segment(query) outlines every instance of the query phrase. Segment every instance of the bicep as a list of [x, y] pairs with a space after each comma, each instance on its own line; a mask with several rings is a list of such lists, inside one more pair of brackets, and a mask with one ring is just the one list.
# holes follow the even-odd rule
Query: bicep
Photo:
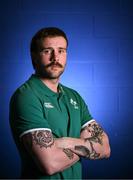
[[38, 130], [36, 131], [30, 132], [21, 137], [21, 141], [23, 144], [25, 149], [29, 155], [33, 158], [35, 162], [38, 166], [40, 170], [44, 172], [45, 170], [47, 173], [47, 168], [49, 163], [50, 157], [52, 153], [55, 149], [55, 145], [53, 136], [51, 131], [47, 130]]
[[110, 156], [110, 149], [109, 140], [108, 136], [101, 126], [101, 125], [96, 122], [97, 121], [93, 121], [89, 123], [81, 130], [81, 135], [80, 133], [81, 138], [85, 140], [87, 143], [87, 141], [94, 147], [91, 149], [96, 149], [96, 150], [100, 148], [101, 146], [102, 153], [100, 154], [103, 154], [108, 157]]
[[86, 124], [81, 130], [80, 137], [86, 139], [87, 138], [91, 138], [91, 137], [95, 138], [98, 137], [102, 137], [103, 135], [107, 135], [106, 134], [100, 124], [97, 123], [96, 120], [92, 120], [94, 121], [91, 121], [87, 123]]
[[95, 121], [88, 123], [81, 131], [81, 135], [80, 133], [81, 138], [85, 140], [85, 142], [90, 144], [91, 148], [90, 159], [108, 158], [110, 155], [111, 150], [110, 148], [109, 139], [107, 135], [101, 126]]

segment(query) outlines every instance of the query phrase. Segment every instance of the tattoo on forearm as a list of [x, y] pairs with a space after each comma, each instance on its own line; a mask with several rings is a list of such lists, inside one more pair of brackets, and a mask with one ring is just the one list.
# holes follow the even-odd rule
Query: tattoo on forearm
[[67, 156], [70, 160], [74, 158], [74, 154], [73, 153], [70, 149], [66, 148], [64, 148], [63, 151]]
[[103, 131], [102, 127], [96, 123], [92, 124], [89, 124], [86, 128], [89, 133], [91, 133], [91, 137], [85, 139], [85, 141], [90, 141], [101, 144], [102, 145]]
[[99, 159], [101, 155], [99, 154], [101, 153], [97, 153], [94, 147], [94, 143], [100, 143], [98, 144], [103, 145], [103, 132], [104, 132], [101, 126], [95, 122], [94, 123], [88, 124], [89, 125], [82, 130], [87, 130], [89, 134], [89, 137], [84, 139], [85, 142], [89, 143], [89, 147], [85, 145], [86, 146], [75, 146], [75, 150], [79, 151], [81, 154], [82, 155], [90, 159]]
[[85, 146], [81, 145], [79, 146], [75, 146], [75, 150], [81, 152], [81, 155], [86, 157], [90, 159], [95, 159], [99, 158], [100, 154], [95, 151], [93, 147], [93, 145], [94, 144], [90, 143], [91, 147], [91, 150], [90, 150]]
[[45, 148], [51, 147], [54, 143], [54, 140], [51, 132], [47, 130], [38, 130], [40, 131], [36, 131], [32, 133], [32, 136], [33, 142], [36, 142], [34, 143], [40, 146], [40, 148], [46, 147]]
[[75, 150], [78, 151], [79, 151], [83, 154], [82, 155], [86, 157], [90, 157], [90, 150], [86, 147], [81, 145], [79, 146], [75, 146]]
[[90, 140], [91, 151], [90, 155], [90, 159], [98, 159], [100, 157], [100, 153], [97, 153], [94, 148], [93, 145], [93, 144]]

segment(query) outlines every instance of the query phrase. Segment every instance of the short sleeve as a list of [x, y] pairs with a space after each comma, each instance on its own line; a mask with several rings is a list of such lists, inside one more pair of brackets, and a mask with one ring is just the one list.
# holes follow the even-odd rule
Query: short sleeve
[[25, 134], [29, 132], [33, 131], [37, 129], [45, 129], [50, 130], [50, 127], [47, 121], [44, 116], [43, 107], [43, 106], [38, 98], [30, 91], [23, 92], [17, 91], [11, 99], [10, 106], [10, 121], [11, 127], [15, 134], [20, 137]]

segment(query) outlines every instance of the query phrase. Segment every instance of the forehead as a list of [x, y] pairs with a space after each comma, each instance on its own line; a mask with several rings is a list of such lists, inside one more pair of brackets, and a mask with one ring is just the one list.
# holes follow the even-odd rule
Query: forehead
[[66, 48], [67, 44], [67, 43], [64, 37], [60, 36], [56, 36], [58, 37], [48, 37], [43, 39], [42, 43], [43, 47], [46, 47], [44, 48], [49, 47], [61, 47]]

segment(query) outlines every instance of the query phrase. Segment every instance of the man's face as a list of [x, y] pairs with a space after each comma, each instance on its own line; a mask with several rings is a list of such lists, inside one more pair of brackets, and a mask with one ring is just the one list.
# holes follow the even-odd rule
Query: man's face
[[60, 77], [60, 76], [63, 72], [65, 68], [66, 63], [67, 51], [67, 44], [65, 39], [61, 36], [56, 36], [58, 37], [48, 37], [44, 39], [42, 43], [42, 47], [39, 53], [39, 54], [38, 58], [39, 62], [37, 65], [38, 67], [38, 71], [42, 78], [52, 79], [56, 79]]

